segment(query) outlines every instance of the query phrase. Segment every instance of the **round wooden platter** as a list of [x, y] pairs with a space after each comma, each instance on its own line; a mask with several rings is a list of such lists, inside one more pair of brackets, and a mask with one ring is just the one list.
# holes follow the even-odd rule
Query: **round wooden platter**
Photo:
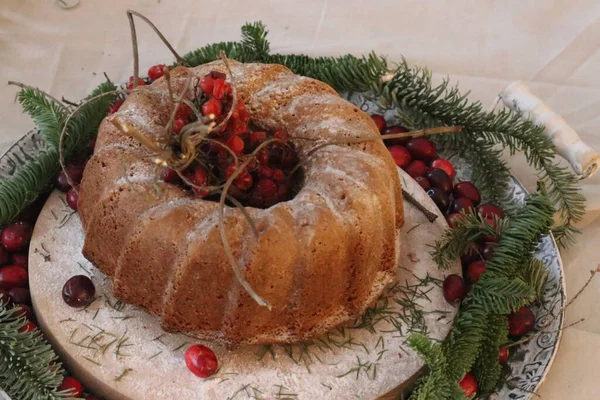
[[[94, 392], [111, 400], [172, 399], [184, 400], [201, 399], [387, 399], [406, 389], [419, 375], [425, 362], [405, 344], [410, 332], [421, 331], [436, 339], [443, 339], [448, 333], [457, 310], [443, 299], [440, 284], [446, 274], [460, 273], [460, 266], [457, 262], [450, 271], [439, 271], [429, 254], [432, 246], [447, 226], [442, 214], [432, 224], [413, 206], [405, 202], [406, 223], [401, 231], [398, 279], [353, 327], [338, 328], [326, 335], [309, 342], [291, 345], [251, 346], [229, 349], [182, 335], [163, 332], [156, 319], [143, 311], [121, 302], [112, 295], [111, 282], [82, 256], [83, 233], [79, 217], [66, 206], [63, 194], [55, 193], [50, 196], [37, 222], [30, 249], [30, 287], [39, 325], [70, 371]], [[68, 278], [78, 274], [90, 275], [96, 287], [97, 299], [83, 311], [70, 308], [62, 301], [61, 290]], [[193, 343], [202, 343], [215, 350], [221, 369], [210, 379], [204, 380], [196, 377], [187, 370], [184, 360], [184, 351]], [[437, 208], [417, 183], [400, 170], [404, 188], [431, 211], [437, 212]]]

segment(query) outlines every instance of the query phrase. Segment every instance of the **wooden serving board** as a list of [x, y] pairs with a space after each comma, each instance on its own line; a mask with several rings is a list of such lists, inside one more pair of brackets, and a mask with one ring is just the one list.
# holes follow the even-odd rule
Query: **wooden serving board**
[[[156, 319], [143, 311], [122, 303], [112, 295], [111, 282], [82, 256], [83, 233], [79, 217], [65, 205], [64, 195], [57, 192], [51, 195], [37, 222], [30, 249], [30, 288], [39, 325], [70, 371], [90, 389], [109, 400], [276, 399], [369, 399], [388, 398], [407, 388], [418, 376], [425, 363], [404, 343], [412, 331], [424, 331], [432, 338], [443, 339], [448, 333], [457, 310], [443, 299], [440, 283], [447, 274], [460, 273], [460, 266], [457, 262], [451, 270], [440, 272], [428, 253], [447, 225], [442, 215], [432, 224], [412, 205], [405, 203], [406, 223], [401, 232], [398, 280], [355, 326], [336, 329], [327, 335], [310, 342], [285, 346], [247, 346], [231, 350], [182, 335], [163, 332]], [[194, 343], [202, 343], [212, 348], [218, 357], [221, 370], [207, 381], [197, 378], [187, 370], [184, 360], [185, 350]], [[89, 275], [96, 286], [97, 299], [84, 311], [67, 307], [61, 296], [62, 287], [69, 278], [80, 274]], [[437, 213], [437, 208], [418, 184], [403, 172], [399, 171], [404, 187], [429, 209]]]

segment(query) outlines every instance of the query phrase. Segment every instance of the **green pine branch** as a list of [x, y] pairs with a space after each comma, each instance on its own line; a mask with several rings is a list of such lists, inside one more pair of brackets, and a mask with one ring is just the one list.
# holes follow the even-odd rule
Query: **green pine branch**
[[26, 87], [19, 92], [17, 98], [22, 107], [24, 112], [28, 113], [31, 118], [40, 131], [40, 135], [45, 141], [49, 148], [54, 150], [58, 150], [59, 144], [59, 138], [55, 133], [60, 131], [66, 118], [66, 107], [49, 98], [42, 92], [38, 89]]
[[541, 299], [549, 274], [549, 269], [541, 260], [531, 257], [524, 265], [522, 269], [519, 273], [520, 277], [533, 289], [537, 300]]
[[[20, 328], [24, 326], [26, 322], [24, 318], [15, 316], [14, 308], [8, 309], [6, 303], [0, 302], [0, 387], [8, 393], [13, 399], [26, 400], [54, 400], [71, 398], [65, 392], [56, 392], [63, 378], [63, 371], [56, 355], [39, 330], [31, 332], [17, 332]], [[52, 361], [54, 365], [49, 366]]]
[[502, 346], [506, 344], [508, 333], [508, 324], [506, 316], [498, 315], [493, 315], [488, 318], [488, 324], [489, 328], [485, 333], [480, 353], [473, 367], [473, 372], [478, 383], [479, 396], [484, 397], [494, 391], [501, 377], [502, 370], [502, 366], [499, 362], [499, 351]]
[[408, 342], [409, 346], [424, 358], [429, 368], [429, 373], [422, 380], [419, 385], [410, 396], [410, 400], [465, 400], [464, 393], [456, 381], [449, 377], [449, 371], [451, 368], [442, 350], [442, 346], [438, 343], [434, 343], [430, 338], [418, 333], [410, 335]]

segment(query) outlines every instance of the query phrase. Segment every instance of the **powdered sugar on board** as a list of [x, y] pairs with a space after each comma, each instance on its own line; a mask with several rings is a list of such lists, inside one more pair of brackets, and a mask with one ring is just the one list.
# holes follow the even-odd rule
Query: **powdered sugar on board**
[[[432, 224], [410, 204], [405, 203], [406, 223], [400, 235], [401, 251], [397, 281], [354, 327], [339, 328], [322, 337], [307, 343], [284, 346], [247, 346], [231, 350], [181, 335], [163, 332], [155, 318], [141, 310], [119, 302], [112, 294], [110, 281], [81, 255], [83, 231], [77, 214], [71, 215], [62, 194], [54, 193], [49, 199], [36, 225], [30, 252], [30, 287], [39, 325], [69, 368], [90, 389], [111, 400], [172, 399], [186, 400], [199, 399], [373, 399], [403, 390], [414, 380], [424, 363], [404, 342], [411, 330], [426, 331], [432, 338], [443, 339], [449, 331], [456, 309], [444, 301], [441, 288], [432, 278], [443, 279], [446, 274], [461, 273], [458, 263], [449, 271], [439, 271], [429, 256], [430, 247], [446, 227], [445, 219], [441, 216]], [[184, 351], [194, 343], [202, 343], [212, 348], [219, 359], [220, 371], [207, 381], [197, 378], [187, 370], [184, 360]], [[99, 298], [85, 310], [73, 310], [63, 302], [61, 295], [62, 286], [71, 277], [80, 274], [91, 276]], [[415, 182], [403, 172], [399, 172], [405, 188], [430, 210], [437, 211], [435, 205]]]

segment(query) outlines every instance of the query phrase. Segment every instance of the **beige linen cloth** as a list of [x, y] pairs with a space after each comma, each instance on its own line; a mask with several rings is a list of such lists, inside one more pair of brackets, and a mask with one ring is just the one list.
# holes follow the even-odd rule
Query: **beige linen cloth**
[[[116, 82], [125, 81], [132, 73], [132, 59], [126, 8], [135, 9], [152, 19], [181, 54], [209, 42], [238, 39], [243, 22], [261, 20], [267, 24], [273, 51], [287, 53], [305, 52], [312, 55], [361, 54], [373, 50], [397, 61], [403, 56], [411, 63], [429, 67], [437, 80], [449, 75], [464, 91], [471, 90], [471, 99], [490, 105], [497, 94], [514, 80], [525, 80], [535, 93], [563, 116], [589, 145], [600, 150], [600, 0], [497, 1], [493, 0], [469, 1], [395, 1], [313, 0], [259, 1], [237, 0], [210, 1], [200, 0], [82, 0], [76, 8], [64, 10], [53, 0], [3, 0], [0, 4], [0, 88], [0, 152], [32, 128], [32, 123], [15, 102], [16, 88], [4, 85], [9, 80], [21, 81], [67, 99], [78, 100], [90, 92], [102, 79], [104, 71]], [[566, 330], [554, 365], [539, 392], [545, 400], [600, 398], [600, 380], [597, 366], [600, 359], [600, 282], [598, 278], [567, 312], [567, 323], [586, 317], [586, 321]], [[572, 296], [583, 284], [600, 259], [600, 179], [599, 175], [581, 183], [588, 202], [588, 213], [580, 226], [585, 234], [579, 236], [577, 244], [562, 252], [565, 268], [568, 294]], [[146, 25], [138, 23], [142, 71], [157, 63], [172, 61], [171, 55]], [[510, 160], [513, 173], [529, 188], [534, 187], [535, 177], [520, 157]]]

